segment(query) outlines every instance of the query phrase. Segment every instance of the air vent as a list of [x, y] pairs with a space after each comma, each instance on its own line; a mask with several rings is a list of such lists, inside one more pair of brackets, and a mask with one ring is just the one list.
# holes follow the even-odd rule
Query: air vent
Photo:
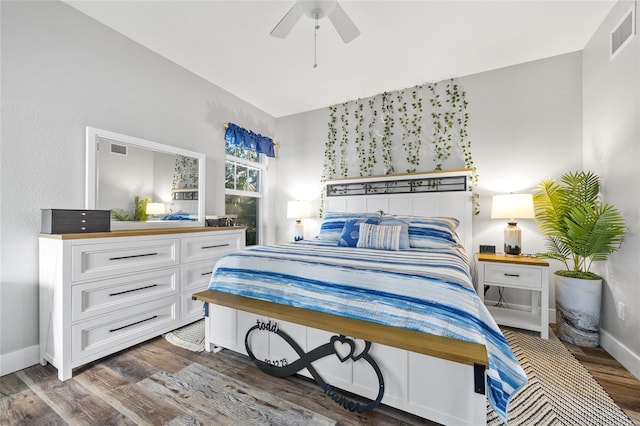
[[635, 4], [622, 20], [611, 33], [611, 44], [610, 59], [612, 60], [628, 43], [632, 39], [636, 32], [635, 23]]
[[114, 143], [110, 143], [110, 152], [113, 154], [122, 155], [126, 156], [127, 154], [127, 146]]

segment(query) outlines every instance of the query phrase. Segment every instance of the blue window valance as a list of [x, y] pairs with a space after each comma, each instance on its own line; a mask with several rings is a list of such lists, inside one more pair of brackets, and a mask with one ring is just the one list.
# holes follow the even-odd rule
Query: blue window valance
[[270, 157], [275, 157], [274, 143], [272, 139], [242, 128], [232, 123], [227, 123], [225, 134], [225, 141], [231, 145], [262, 153]]

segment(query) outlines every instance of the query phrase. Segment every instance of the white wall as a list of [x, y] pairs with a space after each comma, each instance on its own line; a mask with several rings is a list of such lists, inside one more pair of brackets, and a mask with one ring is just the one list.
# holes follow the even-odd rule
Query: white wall
[[[581, 52], [568, 54], [463, 77], [459, 81], [467, 92], [470, 118], [469, 131], [474, 159], [480, 179], [478, 191], [480, 196], [481, 212], [474, 218], [473, 229], [474, 235], [473, 251], [477, 251], [480, 244], [495, 245], [497, 250], [502, 251], [506, 221], [490, 219], [492, 195], [510, 193], [531, 193], [536, 185], [545, 178], [559, 178], [565, 171], [582, 169], [582, 105]], [[545, 243], [533, 219], [519, 221], [518, 225], [522, 230], [523, 253], [533, 253], [545, 251]], [[528, 292], [505, 289], [505, 299], [511, 305], [531, 305]], [[550, 289], [549, 308], [555, 309], [555, 290], [552, 282]], [[488, 300], [498, 300], [497, 289], [493, 287], [486, 296]], [[561, 265], [551, 262], [551, 269], [558, 269]]]
[[281, 184], [276, 186], [271, 195], [276, 237], [276, 242], [293, 241], [295, 220], [286, 218], [287, 201], [304, 200], [310, 201], [312, 219], [303, 219], [304, 231], [304, 236], [307, 240], [317, 235], [320, 222], [319, 218], [320, 197], [322, 186], [320, 179], [323, 171], [324, 151], [328, 128], [329, 112], [328, 108], [313, 111], [277, 119], [277, 130], [280, 158], [273, 168], [277, 173], [277, 181]]
[[36, 363], [38, 338], [38, 236], [40, 229], [40, 208], [84, 208], [85, 126], [92, 126], [205, 153], [207, 157], [207, 214], [224, 214], [224, 123], [230, 121], [262, 134], [274, 135], [276, 121], [265, 113], [91, 19], [60, 1], [30, 2], [4, 2], [0, 3], [1, 25], [1, 98], [0, 195], [0, 375]]
[[[624, 216], [629, 231], [621, 248], [605, 265], [601, 265], [598, 271], [603, 276], [605, 283], [603, 290], [601, 327], [603, 332], [601, 344], [636, 376], [640, 377], [640, 283], [640, 180], [640, 77], [640, 37], [636, 36], [611, 62], [609, 58], [609, 34], [634, 5], [632, 1], [618, 2], [585, 48], [583, 56], [584, 104], [584, 168], [599, 174], [603, 183], [602, 193], [605, 201], [616, 206]], [[617, 314], [617, 307], [620, 302], [626, 304], [626, 317], [623, 321]], [[640, 20], [636, 13], [636, 28], [639, 28]], [[636, 12], [640, 9], [636, 3]]]

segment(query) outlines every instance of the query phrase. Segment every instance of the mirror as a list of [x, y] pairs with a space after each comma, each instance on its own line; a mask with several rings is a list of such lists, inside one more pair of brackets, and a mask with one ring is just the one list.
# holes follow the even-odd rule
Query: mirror
[[175, 147], [87, 126], [86, 139], [86, 209], [112, 210], [111, 230], [151, 228], [190, 227], [205, 226], [205, 155]]

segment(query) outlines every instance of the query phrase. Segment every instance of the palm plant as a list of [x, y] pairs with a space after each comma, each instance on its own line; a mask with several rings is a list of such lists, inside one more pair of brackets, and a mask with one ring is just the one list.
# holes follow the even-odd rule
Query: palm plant
[[125, 209], [119, 208], [115, 208], [111, 209], [111, 219], [119, 221], [146, 221], [148, 217], [146, 210], [147, 203], [151, 202], [153, 200], [149, 197], [134, 196], [134, 209], [133, 214]]
[[111, 217], [113, 220], [122, 221], [131, 221], [134, 219], [133, 218], [130, 212], [124, 209], [120, 208], [114, 208], [112, 209], [111, 210]]
[[600, 198], [600, 179], [593, 172], [566, 172], [561, 178], [561, 183], [557, 183], [554, 179], [543, 180], [536, 189], [533, 196], [537, 222], [540, 229], [547, 238], [547, 253], [539, 253], [540, 257], [557, 260], [564, 263], [566, 270], [555, 272], [559, 275], [576, 278], [601, 280], [599, 275], [589, 271], [593, 262], [606, 260], [612, 253], [618, 250], [626, 232], [624, 219], [615, 207], [602, 202]]

